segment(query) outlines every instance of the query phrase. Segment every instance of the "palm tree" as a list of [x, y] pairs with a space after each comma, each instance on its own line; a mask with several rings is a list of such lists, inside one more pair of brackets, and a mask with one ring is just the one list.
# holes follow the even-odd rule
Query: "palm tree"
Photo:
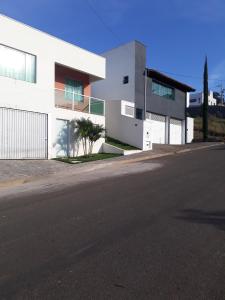
[[88, 154], [92, 154], [93, 148], [94, 143], [100, 138], [102, 137], [105, 130], [103, 126], [101, 125], [95, 124], [89, 119], [82, 118], [80, 119], [71, 121], [71, 127], [73, 128], [72, 133], [73, 131], [74, 140], [78, 138], [82, 141], [83, 148], [84, 152], [84, 155], [87, 156]]
[[89, 154], [92, 154], [93, 148], [94, 143], [103, 136], [103, 135], [105, 131], [105, 130], [103, 126], [104, 125], [94, 124], [92, 122], [92, 128], [90, 132], [89, 133]]
[[88, 147], [87, 149], [88, 144], [89, 136], [93, 126], [93, 124], [91, 120], [83, 118], [82, 118], [75, 121], [75, 125], [77, 136], [81, 139], [83, 147], [84, 153], [84, 155], [87, 155], [88, 153]]

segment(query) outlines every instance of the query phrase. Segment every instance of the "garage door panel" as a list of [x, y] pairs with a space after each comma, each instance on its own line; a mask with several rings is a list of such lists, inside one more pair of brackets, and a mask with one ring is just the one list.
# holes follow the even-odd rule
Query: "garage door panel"
[[182, 144], [182, 122], [181, 120], [173, 119], [171, 117], [170, 122], [170, 144]]
[[48, 122], [47, 115], [39, 113], [5, 108], [0, 108], [0, 117], [1, 115], [0, 124], [0, 159], [47, 159], [47, 136]]
[[151, 139], [152, 143], [161, 144], [165, 144], [166, 138], [166, 117], [161, 115], [153, 114], [151, 114]]

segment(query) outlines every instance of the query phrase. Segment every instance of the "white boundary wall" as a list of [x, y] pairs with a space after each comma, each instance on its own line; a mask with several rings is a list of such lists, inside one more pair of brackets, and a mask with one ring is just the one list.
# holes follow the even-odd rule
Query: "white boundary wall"
[[187, 143], [191, 143], [193, 141], [194, 137], [194, 118], [192, 118], [188, 117], [187, 120]]
[[130, 116], [124, 114], [125, 110], [125, 105], [133, 106], [134, 108], [134, 103], [122, 100], [112, 100], [110, 101], [106, 101], [106, 127], [107, 135], [111, 137], [119, 140], [123, 142], [143, 150], [151, 150], [150, 135], [150, 122], [136, 119], [134, 117]]

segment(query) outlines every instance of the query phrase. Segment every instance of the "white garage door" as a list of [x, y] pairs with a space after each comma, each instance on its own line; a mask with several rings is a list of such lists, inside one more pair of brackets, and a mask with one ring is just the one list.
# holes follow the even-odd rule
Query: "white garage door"
[[171, 117], [170, 122], [170, 144], [182, 144], [182, 122], [181, 120], [173, 119]]
[[45, 114], [6, 108], [0, 108], [0, 159], [47, 159], [48, 155], [48, 116]]
[[64, 157], [68, 156], [69, 152], [69, 122], [66, 120], [60, 119], [56, 119], [56, 134], [55, 147], [56, 157]]
[[166, 136], [166, 117], [164, 116], [159, 115], [155, 114], [151, 114], [151, 126], [152, 124], [151, 133], [151, 142], [154, 143], [161, 144], [165, 144]]

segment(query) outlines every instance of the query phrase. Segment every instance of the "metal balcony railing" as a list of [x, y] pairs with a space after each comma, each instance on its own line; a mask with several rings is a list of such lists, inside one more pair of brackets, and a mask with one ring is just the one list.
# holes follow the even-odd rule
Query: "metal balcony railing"
[[72, 92], [64, 90], [59, 89], [55, 89], [55, 105], [56, 107], [70, 110], [83, 112], [86, 113], [104, 116], [105, 114], [105, 101], [101, 99]]

